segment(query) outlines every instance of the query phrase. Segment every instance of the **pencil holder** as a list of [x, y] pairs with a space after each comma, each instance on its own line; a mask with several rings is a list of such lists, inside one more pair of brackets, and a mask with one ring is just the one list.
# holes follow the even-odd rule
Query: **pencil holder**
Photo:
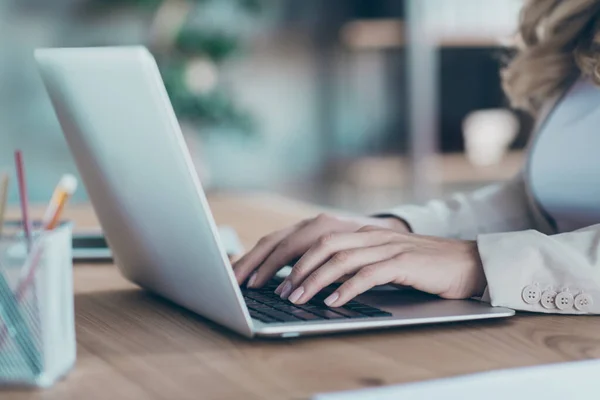
[[35, 233], [30, 243], [22, 237], [16, 236], [3, 237], [0, 241], [0, 385], [47, 387], [63, 376], [73, 367], [76, 357], [76, 347], [74, 322], [72, 266], [72, 228], [71, 224], [63, 224], [55, 230]]

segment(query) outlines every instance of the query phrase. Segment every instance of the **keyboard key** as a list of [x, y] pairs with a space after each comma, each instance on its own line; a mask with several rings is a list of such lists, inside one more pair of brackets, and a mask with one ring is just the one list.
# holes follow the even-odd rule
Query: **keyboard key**
[[380, 311], [377, 309], [367, 305], [359, 304], [361, 305], [349, 306], [345, 306], [345, 308], [362, 313], [367, 313], [371, 312]]
[[329, 308], [327, 306], [323, 304], [313, 303], [309, 303], [302, 305], [298, 305], [298, 307], [310, 310], [315, 309], [325, 309]]
[[275, 319], [265, 315], [257, 312], [252, 312], [254, 311], [250, 310], [250, 316], [253, 318], [263, 322], [267, 323], [280, 322], [276, 320]]
[[306, 304], [302, 305], [299, 305], [297, 306], [298, 308], [309, 312], [313, 312], [320, 309], [319, 307], [316, 307], [310, 304]]
[[265, 288], [260, 290], [261, 294], [263, 294], [267, 296], [274, 297], [280, 297], [274, 292], [275, 288]]
[[273, 304], [272, 307], [277, 310], [280, 311], [288, 313], [290, 313], [296, 310], [300, 310], [299, 309], [297, 306], [285, 304]]
[[340, 314], [334, 311], [330, 310], [324, 310], [322, 311], [325, 316], [325, 318], [330, 319], [346, 319], [346, 316]]
[[377, 309], [364, 309], [356, 308], [352, 310], [354, 311], [368, 316], [369, 316], [374, 313], [377, 313], [381, 311]]
[[272, 300], [278, 298], [278, 296], [271, 295], [270, 293], [259, 293], [258, 295], [259, 297], [257, 298], [267, 300]]
[[286, 313], [274, 310], [272, 311], [266, 311], [267, 315], [271, 317], [279, 320], [285, 322], [296, 322], [300, 320], [300, 319], [290, 314], [286, 314]]
[[345, 317], [330, 310], [312, 309], [311, 308], [310, 312], [316, 315], [325, 319], [344, 319]]
[[246, 302], [249, 303], [259, 303], [259, 301], [253, 298], [246, 295], [243, 296], [243, 297]]
[[298, 310], [292, 314], [298, 318], [307, 321], [320, 320], [324, 319], [314, 314], [302, 310]]
[[369, 317], [389, 317], [393, 315], [391, 313], [379, 310], [379, 311], [368, 314]]
[[377, 309], [373, 307], [365, 304], [360, 304], [355, 306], [352, 308], [357, 309], [370, 310]]
[[254, 293], [250, 295], [249, 296], [249, 297], [255, 300], [262, 302], [270, 301], [273, 300], [272, 298], [263, 294], [259, 293]]
[[358, 312], [350, 310], [343, 308], [333, 308], [332, 310], [336, 311], [335, 312], [345, 316], [348, 318], [366, 318], [367, 316]]
[[370, 307], [363, 304], [357, 303], [352, 304], [348, 303], [347, 304], [343, 306], [346, 308], [351, 309], [365, 308]]
[[[289, 313], [293, 315], [295, 315], [299, 313], [304, 313], [306, 312], [311, 313], [308, 311], [304, 310], [300, 308], [295, 308], [295, 309], [288, 312]], [[314, 313], [313, 315], [315, 315]]]
[[248, 305], [248, 308], [257, 310], [259, 311], [264, 310], [268, 310], [273, 309], [273, 307], [269, 305], [260, 303], [252, 305]]

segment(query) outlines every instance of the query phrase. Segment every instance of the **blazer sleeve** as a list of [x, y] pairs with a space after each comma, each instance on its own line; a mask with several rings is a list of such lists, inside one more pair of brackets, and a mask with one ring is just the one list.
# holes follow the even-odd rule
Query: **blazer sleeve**
[[479, 235], [477, 240], [479, 251], [488, 283], [484, 300], [489, 300], [492, 305], [534, 312], [569, 314], [600, 314], [600, 225], [595, 225], [576, 231], [548, 236], [532, 229], [520, 232]]
[[470, 193], [462, 193], [456, 194], [444, 200], [433, 200], [422, 206], [410, 205], [397, 207], [377, 215], [395, 216], [405, 221], [414, 233], [423, 235], [473, 240], [480, 234], [516, 231], [537, 228], [535, 223], [522, 175], [518, 175], [515, 179], [499, 184], [488, 186]]

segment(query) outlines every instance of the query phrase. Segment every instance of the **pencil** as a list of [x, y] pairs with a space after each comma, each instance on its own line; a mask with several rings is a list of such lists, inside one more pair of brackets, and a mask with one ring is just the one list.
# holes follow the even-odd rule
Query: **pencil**
[[0, 176], [0, 238], [2, 235], [4, 225], [7, 201], [8, 191], [9, 177], [7, 173], [2, 173]]
[[20, 204], [22, 217], [22, 221], [24, 233], [29, 247], [31, 246], [31, 223], [29, 219], [28, 206], [28, 199], [26, 183], [25, 171], [22, 153], [19, 149], [15, 153], [15, 164], [17, 175], [17, 180], [19, 191]]
[[78, 184], [77, 180], [73, 175], [65, 174], [59, 182], [55, 190], [42, 220], [42, 225], [44, 230], [52, 230], [59, 224], [64, 208], [69, 200], [75, 192]]
[[[66, 204], [76, 190], [78, 184], [77, 180], [73, 175], [65, 174], [61, 179], [54, 192], [49, 205], [45, 213], [43, 220], [43, 230], [48, 231], [56, 228], [60, 220], [63, 211]], [[30, 258], [30, 263], [26, 265], [22, 272], [22, 278], [19, 282], [16, 292], [17, 299], [21, 301], [27, 288], [31, 285], [35, 277], [35, 273], [44, 250], [38, 246], [33, 249]]]

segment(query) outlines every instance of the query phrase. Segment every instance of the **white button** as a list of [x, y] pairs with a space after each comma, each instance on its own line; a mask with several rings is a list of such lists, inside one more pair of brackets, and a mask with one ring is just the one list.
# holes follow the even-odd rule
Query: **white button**
[[586, 293], [582, 293], [575, 297], [574, 302], [574, 306], [577, 310], [582, 311], [588, 311], [589, 309], [593, 304], [593, 301], [592, 296]]
[[574, 303], [574, 298], [572, 294], [568, 292], [561, 292], [556, 296], [555, 303], [556, 307], [560, 310], [564, 310], [572, 307]]
[[541, 304], [544, 308], [548, 309], [552, 309], [556, 308], [555, 301], [557, 294], [558, 293], [553, 290], [547, 290], [542, 293], [541, 298]]
[[530, 285], [526, 287], [525, 287], [522, 292], [522, 297], [526, 304], [535, 304], [539, 302], [540, 301], [541, 293], [541, 289], [536, 285]]

